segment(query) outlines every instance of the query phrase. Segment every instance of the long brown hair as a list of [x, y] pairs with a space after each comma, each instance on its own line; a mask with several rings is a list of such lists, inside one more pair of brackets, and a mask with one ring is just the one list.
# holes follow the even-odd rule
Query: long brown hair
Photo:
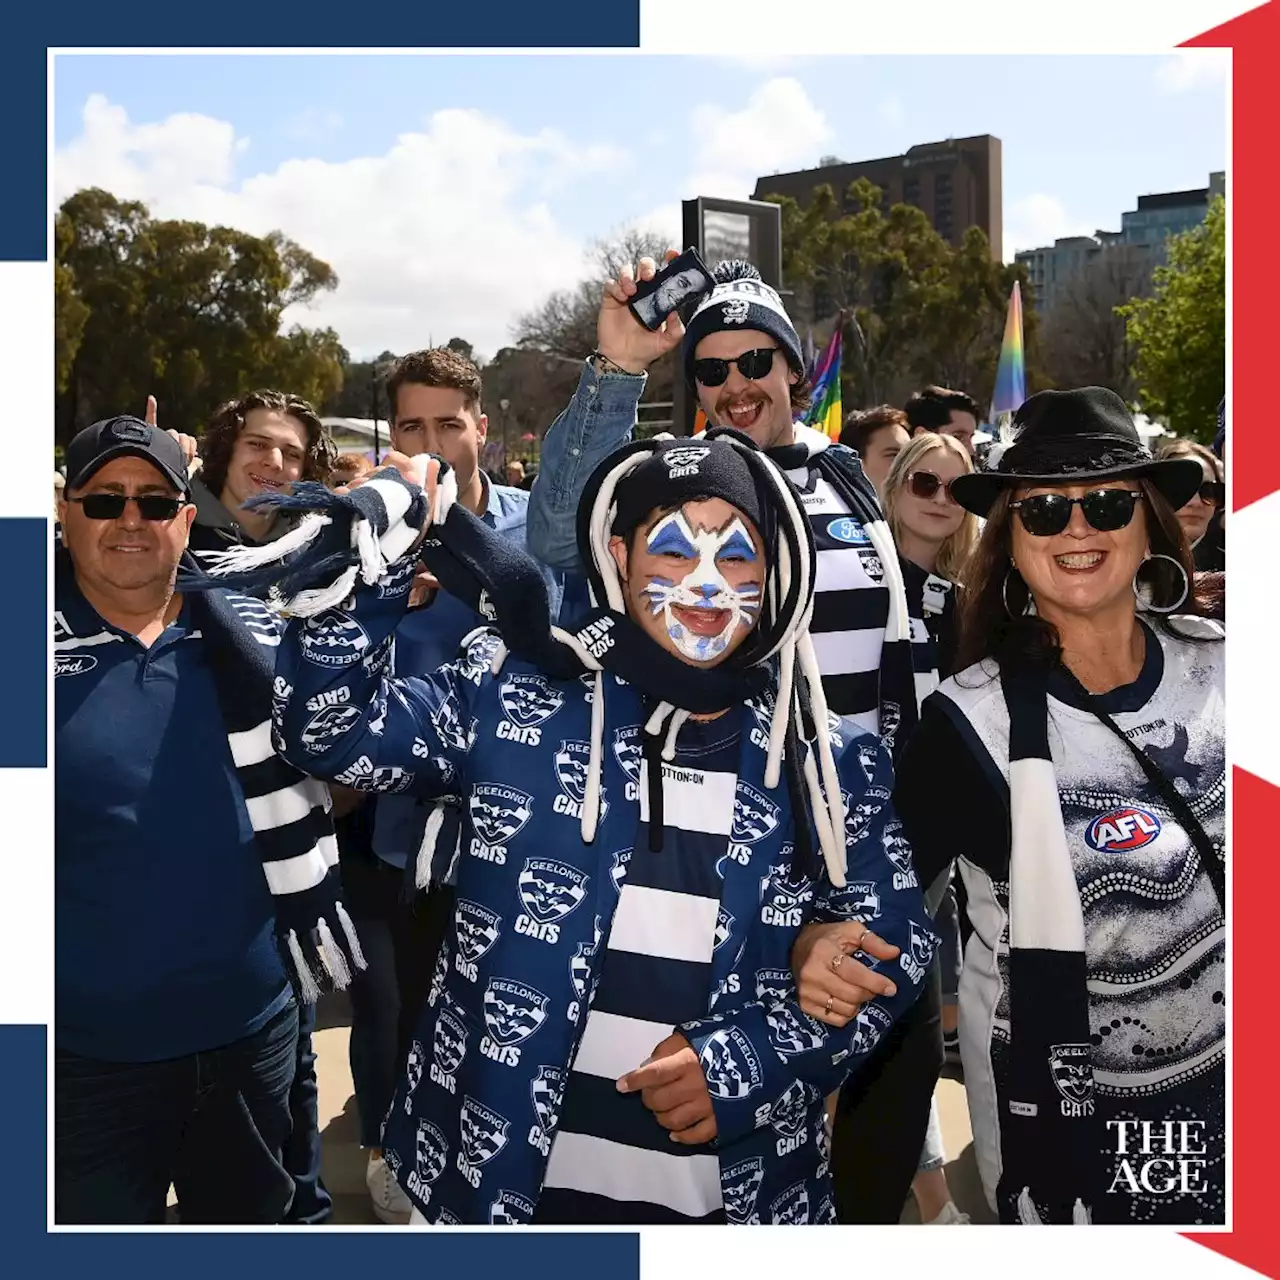
[[[1037, 615], [1025, 613], [1030, 595], [1025, 581], [1012, 565], [1010, 550], [1011, 504], [1014, 488], [1003, 489], [988, 514], [986, 527], [970, 560], [965, 578], [966, 586], [958, 601], [958, 649], [956, 669], [960, 671], [989, 658], [1001, 668], [1024, 666], [1054, 666], [1061, 658], [1061, 641], [1055, 626]], [[1148, 546], [1153, 556], [1162, 555], [1177, 561], [1186, 576], [1188, 595], [1178, 613], [1204, 615], [1208, 612], [1198, 595], [1190, 549], [1171, 504], [1147, 478], [1138, 477], [1147, 515]], [[1156, 603], [1173, 602], [1182, 589], [1182, 579], [1172, 565], [1158, 560], [1148, 572]], [[1165, 615], [1150, 615], [1162, 629], [1169, 630]]]

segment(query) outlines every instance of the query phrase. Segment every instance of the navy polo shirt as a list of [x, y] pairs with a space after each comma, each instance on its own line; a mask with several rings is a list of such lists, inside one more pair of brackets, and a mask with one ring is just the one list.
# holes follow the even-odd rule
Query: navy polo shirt
[[290, 992], [274, 936], [274, 908], [230, 750], [200, 632], [192, 628], [188, 605], [150, 648], [102, 619], [81, 595], [70, 573], [60, 573], [56, 588], [55, 693], [56, 1041], [60, 1049], [120, 1063], [156, 1061], [214, 1049], [254, 1033], [289, 1002]]

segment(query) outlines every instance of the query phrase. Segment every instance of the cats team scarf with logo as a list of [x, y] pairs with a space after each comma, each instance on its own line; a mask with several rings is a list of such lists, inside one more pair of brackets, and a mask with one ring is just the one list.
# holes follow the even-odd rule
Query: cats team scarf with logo
[[1002, 687], [1010, 718], [1009, 765], [1011, 844], [1009, 879], [1009, 960], [1010, 1041], [1006, 1112], [999, 1117], [1002, 1168], [997, 1197], [1002, 1222], [1089, 1224], [1093, 1200], [1100, 1191], [1101, 1159], [1105, 1135], [1095, 1115], [1083, 913], [1065, 830], [1048, 740], [1047, 676], [1044, 672], [1002, 673]]
[[[186, 591], [224, 585], [246, 591], [271, 591], [270, 599], [287, 614], [312, 617], [345, 601], [358, 578], [384, 592], [408, 591], [413, 567], [409, 551], [430, 527], [421, 547], [422, 559], [447, 591], [495, 623], [505, 645], [492, 659], [496, 670], [509, 650], [557, 678], [594, 675], [596, 704], [581, 833], [591, 843], [600, 817], [605, 671], [633, 684], [654, 706], [645, 728], [646, 752], [671, 760], [680, 726], [691, 714], [709, 714], [761, 694], [769, 684], [770, 664], [777, 664], [779, 692], [771, 711], [765, 786], [776, 787], [785, 772], [792, 800], [812, 814], [829, 877], [838, 888], [844, 884], [844, 808], [827, 729], [827, 708], [808, 627], [812, 611], [817, 558], [801, 500], [779, 467], [742, 434], [720, 428], [695, 445], [670, 439], [635, 442], [607, 458], [591, 478], [579, 507], [578, 536], [594, 607], [569, 630], [553, 625], [544, 581], [533, 561], [457, 503], [456, 476], [442, 464], [429, 521], [426, 495], [389, 468], [345, 496], [313, 483], [294, 484], [291, 494], [262, 494], [248, 505], [306, 513], [292, 533], [264, 547], [238, 547], [208, 558], [209, 573], [185, 580]], [[713, 669], [691, 666], [664, 650], [627, 616], [620, 575], [608, 546], [620, 502], [651, 456], [684, 449], [687, 465], [669, 470], [662, 492], [672, 507], [698, 496], [740, 498], [743, 483], [751, 484], [768, 566], [757, 626], [736, 654]], [[797, 859], [804, 867], [811, 856], [807, 823], [797, 823]]]

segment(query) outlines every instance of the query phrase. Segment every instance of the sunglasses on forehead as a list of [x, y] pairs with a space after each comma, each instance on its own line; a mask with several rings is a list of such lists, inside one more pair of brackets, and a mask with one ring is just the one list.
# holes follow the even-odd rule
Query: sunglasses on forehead
[[693, 371], [696, 380], [704, 386], [711, 387], [723, 385], [728, 378], [731, 364], [736, 366], [745, 379], [755, 381], [767, 375], [772, 366], [773, 354], [781, 348], [771, 347], [750, 350], [731, 360], [712, 358], [697, 359], [693, 363]]
[[127, 503], [136, 502], [141, 517], [148, 522], [164, 522], [172, 520], [187, 503], [185, 499], [161, 494], [129, 495], [110, 493], [93, 493], [69, 500], [81, 506], [85, 516], [91, 520], [102, 521], [119, 519], [124, 513]]
[[1073, 507], [1079, 505], [1088, 524], [1097, 531], [1115, 531], [1126, 527], [1132, 520], [1134, 509], [1143, 496], [1140, 490], [1107, 488], [1091, 491], [1078, 498], [1070, 498], [1060, 493], [1039, 494], [1010, 503], [1010, 509], [1017, 511], [1025, 530], [1034, 536], [1047, 537], [1062, 533], [1070, 523]]

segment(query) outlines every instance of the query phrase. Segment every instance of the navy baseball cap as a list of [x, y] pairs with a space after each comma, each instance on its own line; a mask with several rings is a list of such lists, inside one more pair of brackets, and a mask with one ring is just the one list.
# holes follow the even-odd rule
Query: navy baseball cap
[[184, 451], [175, 439], [164, 431], [132, 416], [119, 416], [90, 425], [75, 436], [66, 450], [67, 489], [78, 489], [88, 482], [101, 467], [119, 456], [135, 456], [145, 459], [158, 469], [178, 492], [184, 494], [188, 492], [187, 463]]

